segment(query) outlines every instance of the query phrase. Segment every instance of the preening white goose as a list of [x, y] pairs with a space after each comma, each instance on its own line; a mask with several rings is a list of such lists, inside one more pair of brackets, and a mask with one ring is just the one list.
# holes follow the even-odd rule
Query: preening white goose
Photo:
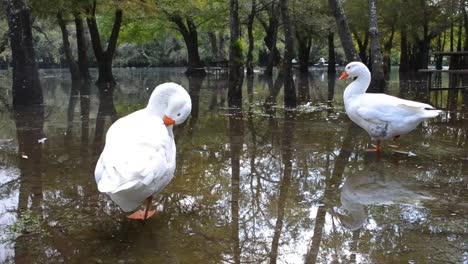
[[134, 210], [146, 199], [146, 206], [144, 211], [138, 211], [128, 216], [127, 218], [145, 220], [154, 215], [155, 211], [151, 211], [152, 196], [162, 191], [173, 178], [176, 164], [176, 148], [173, 133], [173, 126], [184, 122], [188, 117], [191, 111], [191, 100], [189, 95], [183, 87], [174, 83], [165, 83], [156, 87], [152, 93], [146, 108], [134, 112], [116, 121], [107, 131], [105, 146], [95, 167], [95, 179], [99, 191], [108, 194], [112, 200], [120, 206], [123, 211], [128, 212]]
[[371, 137], [377, 142], [375, 151], [380, 152], [380, 140], [394, 139], [413, 130], [424, 120], [438, 116], [441, 111], [436, 109], [428, 104], [402, 99], [392, 96], [380, 93], [365, 93], [370, 84], [371, 76], [367, 67], [362, 62], [352, 62], [347, 64], [344, 71], [339, 79], [343, 79], [357, 77], [353, 82], [346, 87], [343, 98], [346, 112], [351, 120], [368, 132]]

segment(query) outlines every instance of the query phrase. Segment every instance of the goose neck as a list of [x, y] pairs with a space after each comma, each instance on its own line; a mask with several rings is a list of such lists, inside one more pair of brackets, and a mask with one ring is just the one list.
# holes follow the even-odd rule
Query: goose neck
[[370, 77], [370, 73], [366, 72], [366, 73], [359, 75], [352, 83], [347, 86], [344, 92], [344, 100], [346, 101], [353, 96], [365, 93], [369, 86], [371, 78]]

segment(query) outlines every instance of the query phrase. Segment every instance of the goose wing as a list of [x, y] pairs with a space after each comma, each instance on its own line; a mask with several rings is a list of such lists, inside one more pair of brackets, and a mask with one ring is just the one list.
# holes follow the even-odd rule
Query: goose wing
[[136, 116], [133, 120], [130, 118], [123, 118], [117, 121], [109, 130], [106, 139], [106, 144], [96, 167], [95, 173], [99, 191], [110, 193], [115, 193], [123, 190], [127, 190], [141, 184], [147, 185], [156, 182], [166, 174], [168, 169], [173, 162], [173, 139], [169, 135], [164, 125], [153, 122], [149, 120], [142, 124]]
[[426, 118], [434, 117], [438, 115], [440, 111], [427, 104], [402, 99], [384, 94], [364, 94], [361, 95], [357, 104], [356, 113], [359, 117], [369, 122], [378, 124], [379, 123], [399, 122], [406, 121], [414, 121]]

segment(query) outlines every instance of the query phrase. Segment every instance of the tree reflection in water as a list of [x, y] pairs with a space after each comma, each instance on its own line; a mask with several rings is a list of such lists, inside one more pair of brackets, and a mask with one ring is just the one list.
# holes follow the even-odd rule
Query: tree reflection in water
[[[422, 263], [440, 259], [456, 262], [462, 260], [466, 221], [467, 132], [464, 112], [454, 112], [450, 120], [433, 120], [401, 139], [401, 149], [409, 150], [418, 156], [410, 156], [385, 151], [379, 161], [363, 152], [369, 137], [359, 128], [353, 128], [343, 111], [340, 94], [345, 84], [309, 77], [312, 104], [329, 103], [333, 108], [308, 112], [285, 110], [282, 105], [282, 77], [266, 78], [260, 75], [245, 79], [243, 106], [226, 107], [227, 78], [208, 75], [205, 79], [188, 79], [178, 74], [159, 76], [156, 68], [138, 71], [124, 70], [125, 76], [112, 95], [101, 98], [93, 92], [89, 97], [73, 97], [88, 106], [78, 110], [78, 101], [51, 109], [45, 121], [31, 113], [16, 117], [17, 131], [14, 122], [8, 124], [18, 140], [20, 154], [24, 152], [28, 159], [11, 158], [17, 149], [1, 148], [7, 171], [20, 170], [19, 185], [1, 190], [19, 194], [18, 219], [34, 216], [40, 231], [13, 237], [11, 261], [38, 262], [94, 262], [111, 263], [123, 260], [136, 263], [268, 263], [320, 263], [336, 261], [344, 263], [407, 262], [411, 259]], [[140, 81], [144, 75], [146, 86], [153, 87], [163, 81], [176, 80], [189, 90], [195, 110], [185, 126], [175, 128], [177, 151], [177, 165], [176, 176], [164, 193], [157, 197], [159, 214], [154, 220], [143, 225], [127, 222], [114, 204], [96, 190], [93, 177], [94, 161], [92, 139], [103, 142], [106, 129], [118, 114], [125, 115], [146, 104], [151, 90], [142, 90]], [[390, 199], [393, 204], [377, 205], [360, 201], [363, 196], [377, 200], [369, 191], [353, 196], [358, 186], [375, 184], [384, 187], [387, 192], [397, 189], [435, 198], [416, 207], [396, 197]], [[51, 96], [68, 99], [68, 89], [57, 89], [54, 85], [46, 95], [46, 102], [51, 102]], [[36, 144], [37, 137], [43, 137], [42, 130], [47, 134], [46, 144]], [[315, 92], [327, 90], [328, 96], [320, 96]], [[415, 87], [407, 86], [410, 97]], [[11, 221], [16, 225], [20, 223], [15, 216]], [[352, 212], [356, 204], [363, 206]]]
[[40, 225], [43, 216], [42, 207], [43, 193], [42, 178], [44, 167], [42, 154], [44, 134], [43, 130], [44, 122], [44, 107], [41, 105], [38, 106], [22, 107], [16, 107], [14, 111], [14, 118], [16, 126], [16, 132], [18, 143], [18, 153], [20, 176], [17, 216], [18, 221], [25, 223], [22, 225], [18, 225], [21, 233], [15, 242], [15, 257], [14, 261], [17, 263], [31, 263], [37, 258], [34, 253], [30, 248], [35, 248], [39, 245], [38, 241], [41, 237], [39, 226], [29, 229], [28, 225]]
[[94, 140], [94, 147], [95, 155], [99, 155], [104, 145], [105, 129], [105, 125], [106, 117], [110, 118], [110, 123], [108, 127], [118, 119], [117, 112], [114, 103], [114, 99], [115, 83], [100, 83], [99, 86], [99, 105], [97, 114], [96, 119], [95, 131]]

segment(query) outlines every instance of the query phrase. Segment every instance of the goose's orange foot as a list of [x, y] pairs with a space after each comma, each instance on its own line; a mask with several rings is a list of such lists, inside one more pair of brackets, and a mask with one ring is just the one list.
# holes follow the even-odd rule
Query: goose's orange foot
[[380, 149], [374, 148], [370, 148], [365, 150], [368, 152], [380, 152]]
[[146, 220], [150, 218], [156, 214], [156, 211], [147, 211], [146, 214], [146, 219], [145, 216], [145, 211], [141, 210], [139, 210], [127, 216], [127, 218], [134, 220]]
[[380, 140], [377, 140], [376, 143], [376, 148], [367, 149], [366, 151], [371, 152], [373, 152], [380, 153], [381, 147], [381, 145]]

